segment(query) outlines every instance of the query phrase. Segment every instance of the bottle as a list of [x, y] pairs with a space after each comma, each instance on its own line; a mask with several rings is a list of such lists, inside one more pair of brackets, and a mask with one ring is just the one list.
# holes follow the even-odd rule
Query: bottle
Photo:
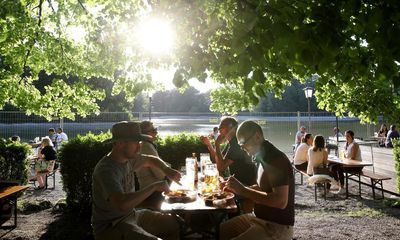
[[195, 186], [197, 185], [198, 181], [198, 164], [197, 160], [196, 153], [192, 153], [192, 156], [194, 160], [194, 178]]

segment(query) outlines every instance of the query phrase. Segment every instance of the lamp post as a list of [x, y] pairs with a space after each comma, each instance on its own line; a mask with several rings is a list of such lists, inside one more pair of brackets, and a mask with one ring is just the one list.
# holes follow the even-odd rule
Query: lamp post
[[307, 97], [308, 103], [308, 129], [309, 133], [311, 131], [311, 127], [310, 112], [310, 101], [313, 95], [313, 88], [309, 87], [307, 87], [303, 89], [305, 94], [306, 99]]
[[149, 121], [151, 121], [151, 116], [152, 104], [152, 100], [153, 92], [151, 91], [148, 92], [149, 102]]

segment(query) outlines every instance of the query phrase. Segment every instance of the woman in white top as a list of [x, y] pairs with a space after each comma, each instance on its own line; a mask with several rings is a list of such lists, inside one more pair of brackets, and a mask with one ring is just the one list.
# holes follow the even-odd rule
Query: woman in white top
[[305, 171], [307, 170], [308, 160], [308, 151], [309, 149], [312, 145], [313, 141], [312, 134], [308, 133], [304, 135], [304, 136], [302, 139], [302, 143], [297, 147], [294, 158], [294, 164], [296, 168], [300, 170]]
[[361, 155], [361, 151], [359, 146], [354, 140], [354, 132], [350, 130], [349, 130], [345, 132], [346, 140], [346, 144], [345, 151], [346, 149], [345, 156], [348, 159], [362, 161]]
[[319, 135], [318, 135], [314, 137], [313, 147], [308, 150], [308, 159], [307, 174], [312, 175], [314, 174], [314, 167], [318, 167], [327, 166], [328, 162], [328, 154], [325, 148], [325, 141], [323, 136]]
[[[346, 140], [345, 153], [344, 155], [346, 159], [353, 160], [362, 161], [361, 155], [361, 151], [359, 146], [354, 140], [354, 132], [348, 129], [345, 133]], [[339, 181], [342, 190], [344, 187], [344, 176], [343, 169], [342, 165], [339, 164], [335, 164], [331, 166], [331, 171], [333, 172], [334, 178], [335, 180]], [[357, 172], [361, 171], [363, 167], [347, 167], [346, 170], [348, 172]]]

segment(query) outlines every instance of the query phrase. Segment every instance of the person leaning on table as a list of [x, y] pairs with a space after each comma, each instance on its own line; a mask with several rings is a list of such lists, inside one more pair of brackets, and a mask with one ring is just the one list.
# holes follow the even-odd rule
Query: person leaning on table
[[391, 125], [385, 141], [385, 146], [388, 148], [393, 148], [393, 144], [392, 141], [393, 139], [397, 139], [400, 138], [400, 135], [398, 131], [397, 130], [396, 125]]
[[[229, 170], [230, 175], [233, 175], [246, 186], [250, 186], [256, 183], [256, 166], [249, 156], [239, 145], [236, 136], [236, 130], [239, 122], [233, 117], [226, 116], [221, 118], [221, 121], [218, 128], [220, 133], [215, 142], [215, 149], [211, 146], [210, 140], [206, 137], [201, 137], [201, 141], [206, 145], [210, 153], [211, 158], [215, 160], [218, 170], [222, 174]], [[251, 212], [253, 207], [252, 202], [240, 197], [235, 198], [238, 200], [240, 211], [245, 212]], [[228, 142], [222, 150], [221, 145], [226, 139]]]
[[312, 134], [308, 133], [306, 134], [305, 134], [302, 140], [302, 142], [297, 148], [295, 153], [294, 160], [295, 167], [299, 170], [305, 171], [307, 170], [308, 162], [308, 150], [311, 146], [313, 142]]
[[111, 128], [112, 138], [104, 142], [113, 144], [111, 152], [102, 158], [97, 164], [94, 170], [92, 182], [93, 205], [92, 218], [92, 223], [95, 239], [158, 239], [157, 237], [165, 239], [179, 239], [179, 225], [177, 219], [173, 216], [145, 209], [137, 210], [134, 208], [155, 191], [169, 191], [169, 186], [165, 180], [156, 182], [136, 192], [135, 187], [134, 172], [142, 167], [152, 167], [161, 169], [169, 179], [179, 182], [181, 176], [179, 172], [169, 167], [162, 161], [158, 158], [146, 155], [139, 154], [140, 148], [140, 141], [147, 140], [149, 136], [141, 134], [139, 122], [118, 122]]
[[[152, 122], [148, 121], [142, 121], [140, 124], [141, 132], [151, 137], [149, 139], [141, 141], [140, 148], [140, 153], [157, 157], [159, 157], [157, 147], [154, 142], [157, 138], [158, 133], [157, 128], [155, 128]], [[140, 189], [142, 189], [153, 183], [158, 181], [165, 180], [166, 176], [163, 171], [157, 168], [152, 168], [144, 167], [137, 171], [136, 173], [139, 184]], [[153, 202], [161, 199], [162, 197], [161, 192], [155, 192], [147, 198], [143, 203], [149, 202]]]
[[[362, 161], [361, 155], [361, 151], [360, 147], [354, 140], [354, 132], [351, 130], [347, 130], [345, 133], [346, 141], [344, 157], [347, 159], [351, 160]], [[340, 189], [344, 189], [344, 175], [343, 168], [341, 164], [334, 164], [330, 166], [330, 167], [336, 181], [339, 181], [340, 185], [341, 185]], [[359, 172], [363, 169], [362, 165], [361, 167], [346, 167], [346, 171], [349, 172]]]
[[293, 235], [294, 215], [294, 179], [291, 164], [287, 156], [268, 141], [264, 139], [263, 133], [261, 127], [256, 123], [252, 121], [245, 121], [237, 128], [237, 138], [241, 147], [258, 163], [259, 167], [257, 184], [249, 187], [245, 186], [234, 177], [230, 177], [226, 184], [226, 189], [246, 198], [252, 199], [255, 203], [254, 213], [241, 215], [231, 219], [223, 223], [220, 228], [220, 239], [241, 239], [245, 240], [260, 239], [292, 239]]

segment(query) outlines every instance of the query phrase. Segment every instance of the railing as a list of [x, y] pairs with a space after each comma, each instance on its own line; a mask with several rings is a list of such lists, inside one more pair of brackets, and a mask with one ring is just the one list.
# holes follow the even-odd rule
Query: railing
[[[48, 135], [48, 129], [52, 127], [55, 128], [61, 126], [70, 138], [74, 137], [78, 134], [85, 134], [90, 131], [94, 133], [98, 133], [108, 131], [115, 122], [126, 120], [134, 120], [138, 121], [149, 119], [149, 112], [132, 112], [128, 113], [120, 112], [112, 112], [102, 113], [98, 115], [92, 115], [85, 118], [78, 117], [73, 121], [67, 119], [61, 120], [56, 120], [49, 122], [42, 118], [37, 116], [28, 116], [23, 112], [12, 112], [2, 111], [0, 114], [0, 137], [4, 138], [8, 138], [14, 135], [19, 135], [24, 142], [33, 139], [38, 136], [44, 136]], [[242, 112], [236, 116], [239, 121], [249, 120], [255, 120], [262, 126], [266, 137], [279, 146], [284, 146], [285, 151], [290, 151], [294, 136], [300, 125], [308, 126], [308, 112]], [[221, 114], [208, 112], [202, 113], [160, 112], [151, 112], [151, 120], [159, 127], [160, 134], [175, 134], [183, 131], [204, 134], [211, 132], [212, 128], [218, 125]], [[315, 135], [320, 134], [327, 137], [333, 135], [333, 129], [336, 125], [336, 118], [334, 114], [323, 112], [311, 112], [311, 127], [308, 131]], [[343, 117], [338, 119], [338, 125], [342, 132], [348, 129], [353, 130], [358, 138], [367, 138], [373, 135], [378, 130], [379, 125], [360, 124], [359, 120], [356, 118]]]

